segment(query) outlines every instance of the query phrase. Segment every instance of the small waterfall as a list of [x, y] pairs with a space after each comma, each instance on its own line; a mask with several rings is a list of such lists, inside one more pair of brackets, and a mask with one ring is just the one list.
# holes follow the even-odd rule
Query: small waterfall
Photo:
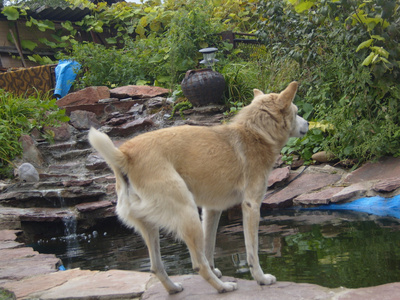
[[71, 215], [63, 218], [64, 228], [64, 232], [65, 238], [69, 239], [72, 238], [76, 237], [77, 225], [77, 220], [75, 216], [73, 215]]
[[[64, 235], [62, 239], [66, 244], [66, 249], [65, 253], [67, 257], [63, 259], [64, 268], [69, 269], [73, 259], [81, 251], [77, 233], [77, 220], [76, 215], [72, 213], [62, 218], [64, 226]], [[59, 202], [61, 208], [66, 208], [67, 206], [65, 201], [61, 194], [61, 190], [57, 191]]]

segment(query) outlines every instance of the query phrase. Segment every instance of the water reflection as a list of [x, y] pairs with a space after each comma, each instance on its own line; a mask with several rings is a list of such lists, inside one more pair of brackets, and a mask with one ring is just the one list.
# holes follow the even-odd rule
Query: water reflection
[[[369, 286], [400, 281], [400, 219], [384, 218], [355, 212], [313, 211], [289, 211], [271, 212], [263, 215], [260, 227], [260, 262], [266, 272], [276, 275], [279, 281], [288, 281], [314, 283], [329, 287], [344, 286], [350, 288]], [[76, 268], [96, 270], [116, 269], [149, 271], [150, 265], [146, 248], [140, 237], [116, 223], [112, 226], [98, 230], [96, 235], [90, 234], [78, 235], [75, 243], [71, 245], [64, 238], [56, 238], [41, 240], [34, 245], [35, 250], [45, 253], [53, 253], [62, 259], [64, 263], [69, 262], [67, 268]], [[230, 221], [223, 215], [219, 229], [216, 248], [216, 265], [224, 274], [241, 278], [251, 278], [246, 262], [244, 239], [240, 219]], [[168, 273], [172, 275], [193, 273], [187, 247], [170, 236], [162, 236], [161, 243], [163, 260]]]

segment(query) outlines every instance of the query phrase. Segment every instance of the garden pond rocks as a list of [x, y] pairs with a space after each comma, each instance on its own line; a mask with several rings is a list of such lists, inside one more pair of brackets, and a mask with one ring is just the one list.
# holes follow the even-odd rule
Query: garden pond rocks
[[[18, 240], [28, 244], [36, 233], [52, 234], [61, 230], [66, 219], [76, 218], [78, 231], [84, 231], [108, 219], [116, 217], [115, 210], [116, 199], [114, 175], [100, 156], [92, 150], [87, 140], [89, 126], [96, 126], [111, 136], [117, 147], [130, 138], [147, 131], [186, 124], [211, 126], [226, 121], [224, 105], [213, 105], [185, 110], [172, 116], [172, 102], [164, 96], [168, 91], [154, 91], [154, 87], [145, 91], [130, 87], [125, 89], [115, 89], [107, 92], [103, 87], [75, 92], [73, 101], [59, 100], [58, 104], [71, 116], [71, 122], [55, 128], [46, 128], [54, 133], [54, 143], [49, 143], [37, 132], [20, 139], [24, 146], [24, 155], [19, 161], [15, 161], [16, 167], [26, 163], [33, 164], [39, 175], [39, 181], [26, 182], [18, 180], [0, 181], [0, 251], [7, 251], [0, 255], [0, 286], [13, 291], [19, 299], [71, 299], [131, 299], [140, 296], [144, 299], [163, 299], [167, 296], [150, 274], [112, 270], [105, 272], [76, 270], [56, 271], [61, 262], [53, 255], [42, 255], [14, 240], [18, 233]], [[327, 164], [316, 165], [294, 169], [278, 162], [269, 179], [269, 187], [262, 205], [262, 209], [271, 210], [297, 205], [308, 206], [350, 201], [358, 197], [379, 195], [389, 197], [400, 194], [400, 158], [389, 158], [366, 164], [353, 172]], [[223, 295], [207, 295], [211, 300], [226, 297], [256, 299], [261, 294], [270, 293], [272, 299], [309, 299], [311, 295], [324, 299], [365, 299], [366, 295], [375, 295], [374, 288], [351, 290], [332, 290], [313, 285], [289, 283], [279, 283], [270, 287], [260, 287], [252, 281], [238, 280], [240, 289], [234, 293]], [[185, 291], [170, 298], [191, 299], [204, 298], [205, 293], [210, 293], [214, 290], [202, 287], [203, 281], [196, 275], [178, 276], [177, 281], [185, 281]], [[375, 288], [384, 294], [390, 290], [399, 294], [400, 284], [392, 284]], [[25, 264], [10, 263], [15, 259], [21, 259]], [[229, 212], [240, 212], [236, 207]], [[395, 299], [389, 297], [380, 299]]]

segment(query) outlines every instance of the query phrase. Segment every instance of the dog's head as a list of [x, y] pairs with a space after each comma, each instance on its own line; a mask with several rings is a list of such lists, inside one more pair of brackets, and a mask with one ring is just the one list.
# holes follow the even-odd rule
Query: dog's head
[[297, 91], [298, 83], [293, 81], [280, 93], [275, 93], [265, 94], [259, 90], [254, 89], [254, 98], [250, 105], [243, 108], [233, 119], [233, 123], [240, 124], [245, 127], [261, 136], [269, 144], [274, 144], [278, 148], [284, 145], [289, 137], [302, 137], [308, 132], [308, 122], [296, 114], [298, 110], [296, 105], [292, 104]]
[[289, 84], [285, 90], [278, 94], [274, 93], [266, 94], [257, 89], [254, 90], [254, 99], [252, 103], [256, 104], [260, 110], [264, 112], [274, 121], [283, 125], [283, 126], [289, 133], [289, 137], [302, 137], [308, 132], [308, 122], [297, 114], [298, 110], [297, 106], [293, 103], [298, 87], [298, 83], [294, 81]]

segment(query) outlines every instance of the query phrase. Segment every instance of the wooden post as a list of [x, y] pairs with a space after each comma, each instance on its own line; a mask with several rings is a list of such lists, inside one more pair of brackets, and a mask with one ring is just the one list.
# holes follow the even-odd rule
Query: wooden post
[[9, 29], [9, 31], [16, 47], [17, 49], [22, 62], [23, 67], [25, 67], [26, 69], [27, 66], [24, 59], [21, 47], [20, 46], [17, 39], [16, 39], [14, 34], [12, 30], [13, 29]]

